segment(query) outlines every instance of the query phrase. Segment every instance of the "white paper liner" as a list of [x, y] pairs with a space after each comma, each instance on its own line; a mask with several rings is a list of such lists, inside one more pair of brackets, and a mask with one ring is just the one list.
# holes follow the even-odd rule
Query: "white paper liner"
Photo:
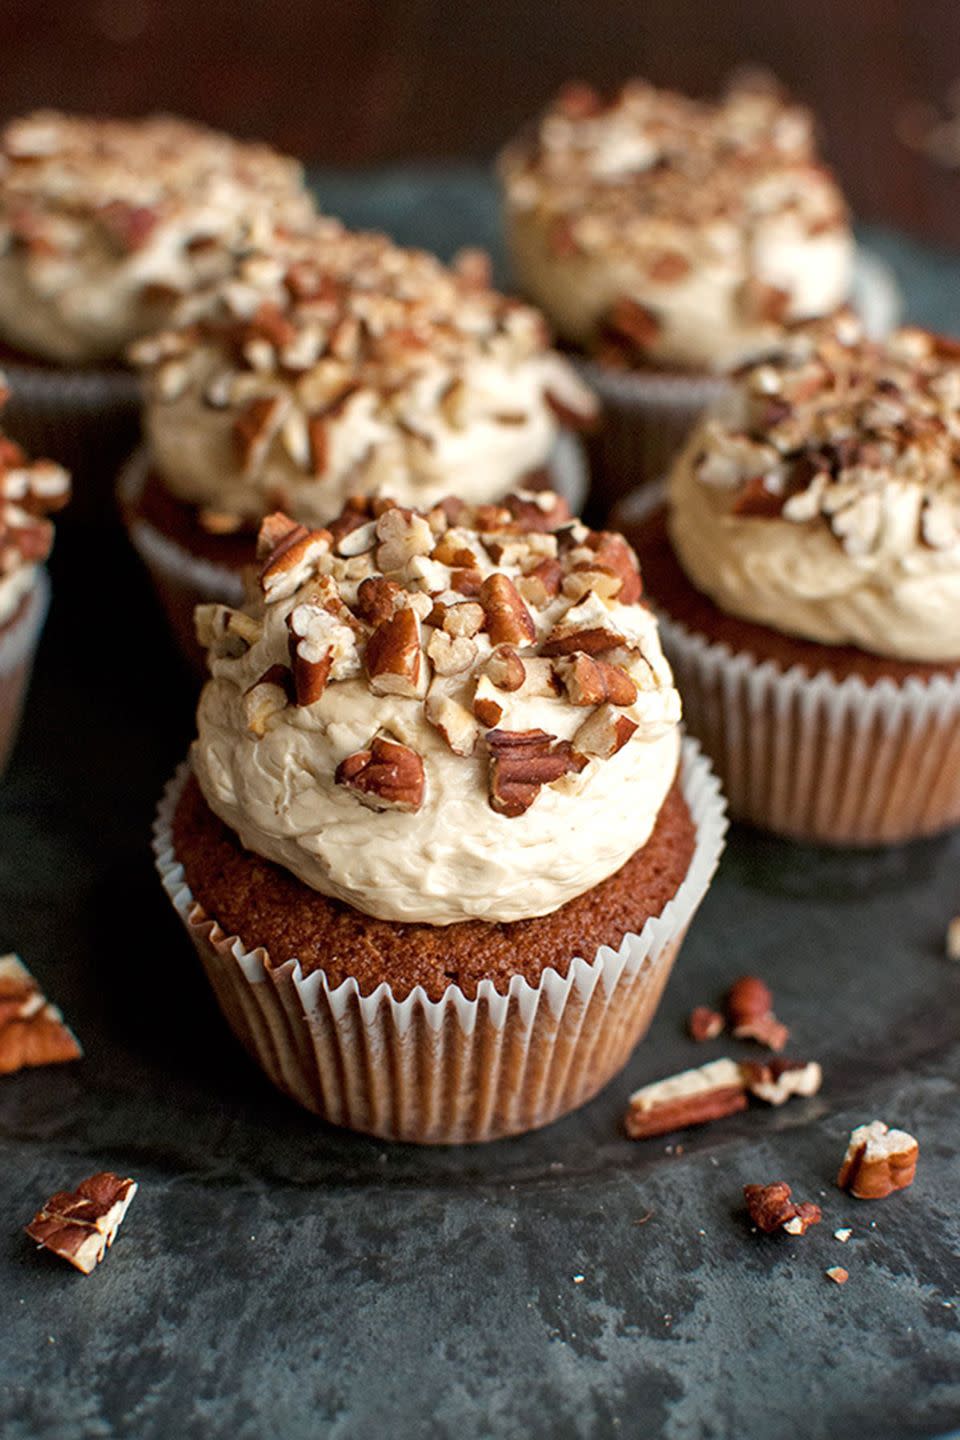
[[[888, 844], [932, 834], [960, 823], [960, 673], [898, 682], [887, 677], [871, 685], [855, 674], [839, 681], [828, 671], [809, 672], [802, 664], [784, 670], [771, 660], [760, 661], [748, 651], [735, 652], [676, 621], [648, 594], [659, 621], [660, 637], [682, 696], [685, 726], [698, 738], [718, 770], [732, 816], [792, 838], [844, 846]], [[666, 500], [662, 483], [632, 495], [620, 510], [621, 521], [639, 523]]]
[[[243, 579], [236, 571], [194, 554], [135, 513], [149, 470], [149, 457], [146, 447], [140, 447], [127, 459], [117, 479], [117, 497], [126, 519], [129, 537], [152, 579], [171, 629], [191, 664], [205, 670], [202, 652], [194, 639], [193, 608], [198, 604], [216, 601], [239, 607], [244, 597]], [[588, 489], [588, 470], [583, 446], [578, 437], [561, 431], [549, 463], [552, 483], [576, 515], [581, 511]]]
[[165, 790], [155, 819], [153, 847], [162, 884], [196, 947], [223, 1011], [241, 1042], [281, 1090], [330, 1122], [386, 1138], [424, 1143], [460, 1143], [485, 1141], [543, 1126], [584, 1103], [620, 1070], [650, 1023], [680, 944], [718, 866], [728, 823], [719, 783], [692, 740], [683, 745], [682, 786], [697, 832], [695, 851], [685, 879], [659, 916], [648, 920], [639, 935], [627, 934], [618, 951], [602, 946], [591, 962], [574, 958], [565, 976], [547, 968], [535, 988], [516, 975], [503, 995], [484, 979], [473, 1001], [452, 984], [437, 1002], [418, 987], [398, 1002], [385, 982], [365, 997], [352, 978], [331, 989], [323, 971], [304, 976], [295, 958], [274, 966], [263, 948], [247, 951], [238, 937], [226, 935], [194, 900], [174, 851], [171, 822], [190, 769], [183, 763]]
[[25, 607], [11, 623], [0, 629], [0, 775], [4, 770], [15, 740], [32, 669], [33, 658], [49, 608], [50, 584], [46, 570], [39, 568]]

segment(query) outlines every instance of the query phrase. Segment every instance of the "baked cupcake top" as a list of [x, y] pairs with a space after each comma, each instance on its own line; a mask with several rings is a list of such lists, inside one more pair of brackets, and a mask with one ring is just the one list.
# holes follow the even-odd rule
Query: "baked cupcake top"
[[132, 353], [147, 374], [146, 427], [157, 470], [175, 497], [201, 507], [216, 528], [238, 528], [280, 507], [307, 524], [327, 523], [354, 492], [389, 494], [404, 503], [430, 505], [452, 490], [471, 502], [493, 501], [546, 464], [557, 437], [560, 416], [585, 421], [595, 413], [592, 397], [548, 344], [544, 323], [538, 313], [489, 289], [485, 257], [472, 253], [451, 269], [424, 252], [399, 248], [382, 235], [350, 232], [333, 220], [321, 219], [304, 235], [280, 235], [242, 259], [229, 280], [195, 303], [196, 322], [143, 341]]
[[[64, 467], [48, 460], [30, 461], [20, 447], [0, 431], [0, 626], [7, 624], [34, 583], [37, 567], [48, 557], [53, 541], [53, 527], [47, 516], [63, 507], [70, 497], [70, 478]], [[9, 394], [4, 377], [0, 374], [0, 409], [5, 404]]]
[[960, 659], [960, 345], [917, 329], [901, 329], [882, 344], [866, 341], [855, 319], [848, 317], [794, 336], [780, 359], [745, 372], [728, 408], [702, 423], [677, 463], [670, 481], [671, 540], [689, 578], [725, 611], [796, 636], [908, 660], [939, 662]]
[[42, 111], [8, 122], [0, 135], [0, 336], [30, 354], [67, 364], [119, 359], [129, 341], [163, 324], [181, 297], [229, 269], [235, 251], [271, 219], [305, 224], [315, 208], [303, 187], [301, 165], [261, 144], [242, 143], [220, 133], [164, 115], [135, 120], [111, 120]]
[[588, 530], [551, 492], [513, 494], [503, 505], [472, 507], [451, 499], [425, 513], [360, 499], [327, 530], [310, 531], [275, 513], [261, 526], [258, 597], [241, 611], [214, 604], [197, 609], [198, 636], [208, 650], [212, 676], [201, 695], [193, 764], [206, 801], [250, 850], [282, 865], [314, 889], [379, 919], [442, 925], [470, 918], [507, 922], [549, 913], [617, 871], [647, 841], [678, 768], [680, 704], [651, 613], [640, 601], [641, 583], [634, 554], [622, 536]]
[[525, 292], [542, 307], [563, 338], [614, 364], [722, 371], [764, 353], [786, 323], [827, 314], [845, 301], [850, 286], [852, 245], [845, 204], [833, 178], [817, 159], [810, 113], [766, 88], [734, 87], [720, 102], [704, 103], [633, 80], [609, 103], [585, 85], [567, 86], [531, 132], [507, 148], [501, 160], [511, 253]]

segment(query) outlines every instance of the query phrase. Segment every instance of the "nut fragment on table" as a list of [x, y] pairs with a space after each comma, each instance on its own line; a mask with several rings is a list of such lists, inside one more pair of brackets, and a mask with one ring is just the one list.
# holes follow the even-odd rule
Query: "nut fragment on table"
[[837, 1179], [838, 1186], [860, 1199], [884, 1198], [892, 1193], [909, 1187], [914, 1180], [919, 1151], [918, 1141], [905, 1131], [890, 1129], [884, 1122], [874, 1121], [853, 1130]]
[[844, 1285], [847, 1281], [849, 1277], [849, 1273], [844, 1267], [838, 1266], [828, 1268], [825, 1272], [825, 1275], [836, 1284], [840, 1286]]
[[0, 955], [0, 1075], [13, 1073], [23, 1068], [75, 1060], [82, 1057], [81, 1045], [67, 1026], [59, 1009], [48, 1001], [29, 972], [15, 954]]
[[779, 1181], [767, 1185], [751, 1184], [744, 1186], [744, 1196], [750, 1218], [754, 1225], [765, 1233], [772, 1233], [780, 1228], [792, 1236], [803, 1235], [809, 1227], [820, 1222], [822, 1215], [820, 1207], [810, 1202], [794, 1203], [791, 1188], [786, 1182]]
[[773, 1050], [781, 1051], [789, 1038], [789, 1029], [779, 1021], [773, 1011], [773, 997], [768, 987], [758, 976], [741, 976], [730, 988], [724, 1001], [728, 1022], [736, 1039], [753, 1039]]
[[109, 1172], [101, 1172], [81, 1182], [73, 1192], [58, 1192], [49, 1199], [24, 1230], [41, 1247], [49, 1250], [85, 1274], [91, 1273], [113, 1243], [120, 1225], [137, 1191], [137, 1183]]
[[745, 1062], [722, 1058], [652, 1083], [635, 1091], [629, 1101], [625, 1121], [626, 1133], [633, 1139], [647, 1138], [725, 1117], [746, 1109], [751, 1097], [779, 1106], [794, 1096], [811, 1096], [821, 1087], [823, 1071], [817, 1062], [776, 1059], [765, 1063]]
[[820, 1090], [822, 1083], [822, 1069], [819, 1063], [814, 1061], [797, 1061], [778, 1057], [765, 1062], [744, 1062], [742, 1066], [745, 1076], [747, 1087], [753, 1096], [775, 1106], [781, 1105], [794, 1096], [809, 1098]]
[[687, 1023], [688, 1033], [693, 1040], [699, 1043], [715, 1038], [721, 1034], [725, 1027], [724, 1017], [720, 1012], [704, 1005], [698, 1005], [690, 1013]]

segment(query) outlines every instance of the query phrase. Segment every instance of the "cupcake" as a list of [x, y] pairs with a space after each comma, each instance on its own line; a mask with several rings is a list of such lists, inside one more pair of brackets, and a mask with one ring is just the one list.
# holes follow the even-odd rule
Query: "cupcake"
[[854, 321], [798, 334], [781, 360], [748, 368], [723, 412], [704, 420], [671, 471], [667, 497], [643, 495], [619, 511], [640, 553], [647, 588], [684, 700], [686, 721], [719, 769], [734, 815], [784, 835], [838, 845], [885, 844], [939, 831], [960, 821], [960, 347], [917, 329], [900, 329], [883, 344], [865, 341]]
[[501, 158], [507, 243], [517, 281], [524, 293], [542, 308], [563, 342], [583, 358], [582, 370], [605, 402], [605, 423], [598, 441], [602, 496], [608, 503], [643, 480], [659, 478], [704, 406], [723, 393], [729, 371], [769, 352], [791, 323], [826, 315], [845, 302], [851, 285], [853, 246], [844, 198], [816, 153], [810, 114], [768, 88], [740, 85], [716, 103], [704, 103], [633, 80], [609, 103], [583, 84], [567, 87], [532, 130], [507, 147]]
[[129, 342], [164, 325], [182, 297], [230, 270], [237, 246], [248, 243], [268, 219], [304, 223], [314, 211], [298, 163], [261, 145], [244, 144], [216, 132], [166, 116], [132, 120], [109, 120], [42, 111], [8, 122], [0, 135], [0, 338], [13, 394], [7, 419], [24, 441], [74, 463], [94, 460], [110, 474], [103, 441], [129, 448], [136, 433], [137, 383], [122, 361]]
[[[49, 581], [43, 565], [53, 542], [53, 528], [47, 516], [66, 504], [71, 491], [68, 472], [50, 460], [29, 461], [20, 447], [0, 432], [0, 774], [5, 769], [16, 735], [37, 645], [49, 604]], [[0, 375], [0, 408], [9, 394], [4, 379]]]
[[567, 363], [549, 348], [541, 316], [490, 289], [483, 257], [472, 253], [451, 269], [424, 252], [399, 248], [381, 235], [353, 233], [325, 217], [299, 235], [281, 234], [244, 256], [229, 279], [197, 299], [194, 318], [142, 342], [132, 352], [144, 373], [146, 452], [136, 457], [121, 480], [121, 501], [131, 538], [153, 576], [176, 634], [192, 643], [192, 607], [202, 601], [240, 602], [242, 567], [254, 559], [256, 526], [277, 507], [308, 527], [325, 525], [339, 514], [349, 496], [375, 494], [427, 509], [449, 492], [472, 504], [499, 501], [509, 490], [548, 484], [563, 426], [590, 422], [596, 412], [593, 398]]
[[198, 739], [159, 808], [154, 846], [164, 886], [193, 941], [231, 1027], [278, 1087], [332, 1123], [394, 1139], [438, 1143], [486, 1140], [544, 1125], [589, 1099], [622, 1067], [651, 1020], [683, 935], [717, 865], [724, 828], [723, 805], [708, 766], [679, 733], [680, 703], [627, 543], [568, 519], [556, 495], [477, 506], [450, 499], [424, 513], [376, 500], [312, 532], [278, 512], [260, 526], [257, 598], [241, 608], [201, 606], [196, 619], [212, 672], [198, 705]]

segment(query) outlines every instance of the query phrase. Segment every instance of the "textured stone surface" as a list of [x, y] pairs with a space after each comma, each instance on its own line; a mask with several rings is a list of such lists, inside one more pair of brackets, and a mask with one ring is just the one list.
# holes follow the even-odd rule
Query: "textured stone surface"
[[[651, 1034], [623, 1076], [583, 1112], [538, 1135], [481, 1149], [420, 1152], [326, 1130], [273, 1092], [229, 1037], [153, 874], [147, 836], [155, 799], [191, 734], [191, 698], [145, 587], [116, 532], [97, 544], [66, 522], [54, 566], [55, 600], [18, 753], [0, 791], [0, 949], [16, 948], [86, 1045], [82, 1064], [0, 1080], [0, 1433], [8, 1440], [114, 1436], [406, 1440], [495, 1436], [571, 1440], [621, 1435], [676, 1440], [933, 1436], [960, 1424], [960, 1157], [957, 1152], [960, 970], [943, 956], [945, 925], [959, 907], [960, 835], [883, 854], [835, 855], [738, 832], [686, 946]], [[793, 1035], [788, 1053], [822, 1059], [826, 1078], [821, 1096], [777, 1110], [757, 1109], [704, 1130], [634, 1145], [622, 1138], [619, 1119], [631, 1087], [722, 1053], [758, 1054], [748, 1046], [693, 1045], [683, 1033], [685, 1015], [747, 969], [765, 975]], [[89, 1279], [33, 1249], [19, 1229], [49, 1193], [104, 1167], [133, 1175], [142, 1185], [112, 1252]], [[917, 1181], [910, 1191], [872, 1205], [841, 1194], [832, 1184], [851, 1127], [877, 1117], [911, 1130], [922, 1142]], [[802, 1239], [751, 1234], [742, 1211], [742, 1184], [782, 1178], [824, 1210], [824, 1222]], [[842, 1290], [823, 1275], [835, 1263], [851, 1272]], [[846, 1246], [832, 1238], [839, 1226], [854, 1230]]]

